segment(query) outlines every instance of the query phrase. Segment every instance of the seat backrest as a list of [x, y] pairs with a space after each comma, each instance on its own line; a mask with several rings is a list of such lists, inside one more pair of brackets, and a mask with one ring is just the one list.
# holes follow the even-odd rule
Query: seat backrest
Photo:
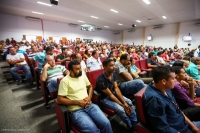
[[28, 58], [27, 54], [24, 54], [25, 60], [30, 67], [31, 65], [31, 64]]
[[106, 58], [105, 57], [101, 57], [100, 60], [102, 63]]
[[103, 69], [97, 69], [99, 70], [90, 71], [86, 73], [87, 76], [93, 88], [94, 90], [96, 86], [96, 80], [103, 71]]
[[140, 69], [141, 69], [139, 61], [135, 61], [135, 66]]
[[67, 68], [65, 69], [68, 69], [68, 65], [70, 61], [66, 61], [65, 67]]
[[139, 61], [141, 69], [148, 69], [147, 64], [147, 59], [143, 59], [145, 60], [141, 60]]
[[146, 87], [145, 87], [142, 89], [137, 93], [136, 92], [135, 96], [136, 110], [138, 118], [138, 122], [139, 121], [144, 124], [146, 124], [145, 113], [144, 115], [143, 101], [143, 96], [146, 89]]
[[59, 87], [60, 81], [64, 78], [57, 78], [57, 83]]
[[55, 62], [56, 65], [61, 65], [61, 62]]

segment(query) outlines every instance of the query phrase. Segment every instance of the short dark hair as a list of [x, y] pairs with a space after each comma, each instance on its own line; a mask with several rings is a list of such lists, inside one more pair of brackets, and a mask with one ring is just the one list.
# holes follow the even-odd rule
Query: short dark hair
[[7, 48], [7, 52], [8, 51], [12, 48], [13, 48], [15, 47], [11, 46]]
[[110, 58], [111, 56], [111, 54], [112, 56], [114, 52], [112, 51], [110, 52], [108, 57]]
[[80, 48], [77, 46], [74, 48], [79, 50]]
[[176, 66], [183, 67], [184, 66], [184, 62], [182, 61], [175, 61], [173, 65], [173, 67]]
[[108, 65], [110, 62], [115, 61], [113, 59], [107, 58], [103, 61], [102, 65], [103, 63], [103, 67]]
[[70, 70], [68, 71], [73, 70], [73, 65], [80, 65], [80, 62], [77, 60], [71, 60], [68, 65], [68, 70]]
[[66, 50], [68, 48], [64, 47], [62, 48], [62, 52]]
[[133, 57], [130, 57], [130, 62], [134, 61], [133, 60]]
[[93, 51], [92, 52], [92, 56], [93, 56], [98, 52], [95, 50]]
[[185, 56], [184, 55], [183, 60], [191, 61], [191, 57], [189, 56]]
[[161, 51], [157, 53], [158, 56], [162, 55], [163, 52]]
[[127, 54], [122, 54], [120, 58], [120, 61], [125, 60], [127, 59], [129, 55]]
[[85, 50], [85, 54], [89, 53], [88, 52], [88, 50]]
[[175, 71], [173, 69], [173, 68], [169, 66], [159, 66], [155, 68], [152, 73], [154, 82], [157, 83], [161, 80], [164, 79], [168, 80], [170, 76], [170, 73]]
[[52, 46], [48, 46], [48, 48], [47, 46], [45, 50], [47, 54], [48, 52], [53, 50], [54, 48]]
[[148, 58], [150, 58], [154, 55], [156, 54], [154, 52], [150, 52], [148, 55]]
[[74, 53], [71, 55], [71, 59], [74, 60], [75, 60], [77, 55], [78, 54]]
[[181, 70], [182, 68], [183, 70], [183, 67], [177, 66], [173, 66], [173, 67], [175, 74], [180, 74]]

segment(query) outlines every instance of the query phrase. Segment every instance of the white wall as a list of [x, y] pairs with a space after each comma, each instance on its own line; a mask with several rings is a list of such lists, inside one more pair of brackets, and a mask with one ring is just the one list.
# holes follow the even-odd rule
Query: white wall
[[[146, 27], [145, 30], [145, 36], [144, 45], [146, 45], [160, 47], [160, 46], [164, 48], [174, 47], [174, 46], [176, 43], [176, 37], [178, 30], [178, 23], [174, 24], [172, 24], [164, 25], [164, 28], [160, 29], [153, 29], [153, 25], [152, 27]], [[179, 48], [186, 47], [188, 43], [191, 43], [190, 49], [196, 48], [199, 44], [200, 46], [200, 26], [196, 26], [195, 23], [199, 22], [197, 21], [191, 21], [189, 22], [184, 22], [180, 23], [178, 39], [178, 43], [177, 43]], [[129, 33], [125, 30], [124, 29], [123, 43], [126, 44], [130, 44], [131, 42], [135, 42], [136, 45], [141, 45], [143, 40], [142, 35], [143, 35], [143, 31], [141, 27], [134, 32]], [[188, 35], [190, 32], [193, 40], [190, 42], [184, 42], [182, 41], [182, 37]], [[153, 41], [149, 41], [145, 38], [151, 34], [153, 38]]]
[[200, 26], [197, 26], [194, 24], [200, 21], [192, 21], [190, 22], [185, 22], [181, 23], [180, 28], [178, 42], [178, 47], [187, 47], [187, 45], [189, 42], [183, 42], [182, 39], [183, 36], [187, 36], [190, 33], [192, 37], [191, 46], [190, 45], [191, 50], [193, 48], [197, 48], [198, 46], [199, 44], [200, 46]]
[[123, 43], [126, 44], [131, 44], [133, 41], [135, 45], [142, 45], [143, 30], [143, 28], [137, 28], [139, 29], [134, 29], [136, 30], [132, 32], [128, 32], [128, 30], [124, 30], [123, 33]]
[[[76, 38], [85, 39], [93, 39], [93, 41], [105, 41], [109, 43], [111, 42], [115, 43], [115, 38], [116, 38], [113, 33], [114, 32], [104, 30], [92, 32], [80, 30], [80, 27], [70, 27], [68, 24], [44, 20], [43, 22], [44, 30], [44, 37], [45, 39], [49, 37], [49, 36], [60, 37], [65, 37], [69, 40], [75, 40]], [[13, 37], [16, 41], [21, 41], [24, 34], [25, 35], [32, 35], [43, 36], [42, 30], [42, 26], [40, 21], [31, 21], [26, 19], [25, 17], [2, 14], [0, 12], [0, 18], [2, 18], [0, 22], [0, 40], [6, 40], [4, 39]]]

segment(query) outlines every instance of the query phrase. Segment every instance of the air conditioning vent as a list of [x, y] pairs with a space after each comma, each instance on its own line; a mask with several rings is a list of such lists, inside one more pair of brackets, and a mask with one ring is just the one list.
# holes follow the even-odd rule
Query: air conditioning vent
[[69, 23], [69, 26], [73, 27], [77, 27], [79, 25], [77, 24]]
[[134, 29], [129, 29], [128, 32], [134, 32], [136, 30]]
[[96, 28], [96, 30], [102, 30], [102, 28]]
[[200, 23], [196, 23], [195, 25], [200, 26]]
[[162, 25], [156, 25], [152, 28], [155, 29], [161, 29], [165, 27]]
[[27, 16], [26, 17], [27, 20], [36, 21], [40, 21], [42, 19], [33, 17]]
[[118, 35], [116, 34], [120, 34], [120, 32], [113, 32], [113, 34]]

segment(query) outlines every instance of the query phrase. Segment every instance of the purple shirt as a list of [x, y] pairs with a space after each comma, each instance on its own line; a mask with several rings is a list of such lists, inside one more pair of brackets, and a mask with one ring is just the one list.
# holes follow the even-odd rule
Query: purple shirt
[[187, 90], [177, 81], [176, 80], [174, 88], [172, 89], [172, 93], [173, 93], [176, 100], [176, 101], [180, 107], [181, 109], [185, 109], [189, 107], [194, 107], [194, 103], [192, 99], [188, 96]]

